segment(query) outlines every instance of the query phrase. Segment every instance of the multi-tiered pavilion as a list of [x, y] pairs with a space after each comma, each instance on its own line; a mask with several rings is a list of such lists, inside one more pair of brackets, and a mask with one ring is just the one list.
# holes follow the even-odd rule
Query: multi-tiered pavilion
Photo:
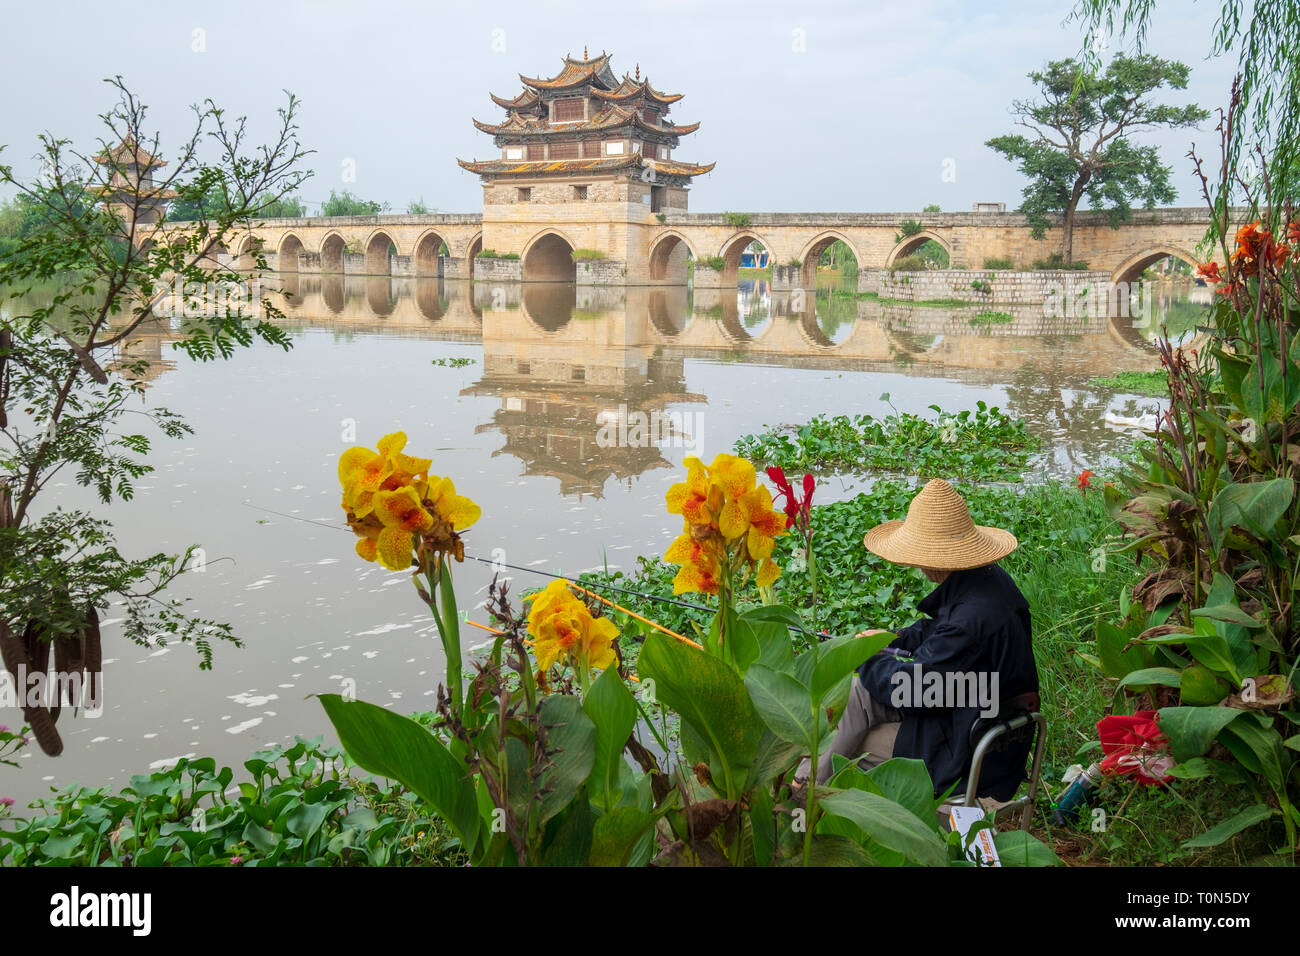
[[[658, 92], [637, 69], [619, 79], [611, 70], [609, 53], [589, 58], [585, 49], [581, 60], [566, 55], [561, 71], [547, 80], [519, 75], [525, 89], [513, 98], [491, 97], [507, 114], [498, 124], [473, 121], [478, 129], [491, 135], [501, 155], [488, 160], [458, 161], [462, 167], [479, 175], [484, 183], [482, 258], [474, 271], [483, 277], [573, 280], [580, 269], [588, 279], [619, 277], [627, 282], [646, 277], [650, 235], [668, 211], [685, 211], [691, 179], [714, 168], [674, 158], [681, 137], [697, 130], [699, 123], [677, 125], [666, 116], [682, 95]], [[664, 264], [663, 272], [684, 271], [685, 246], [678, 251], [682, 262]]]

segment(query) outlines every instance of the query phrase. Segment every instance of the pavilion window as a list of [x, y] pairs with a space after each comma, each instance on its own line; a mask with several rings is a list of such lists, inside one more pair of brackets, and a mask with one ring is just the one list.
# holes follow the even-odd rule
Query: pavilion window
[[529, 144], [527, 147], [527, 159], [531, 161], [537, 161], [544, 160], [546, 156], [544, 144]]
[[564, 122], [579, 121], [585, 118], [585, 100], [580, 97], [569, 97], [555, 100], [553, 118], [555, 122]]
[[622, 155], [624, 152], [624, 145], [622, 141], [607, 141], [605, 144], [605, 151], [607, 155]]
[[569, 142], [551, 143], [549, 159], [574, 159], [579, 158], [579, 145], [576, 141]]
[[531, 197], [531, 187], [519, 187], [517, 191], [517, 201], [524, 202], [530, 201]]
[[588, 199], [588, 185], [579, 185], [573, 187], [575, 200], [584, 200]]
[[517, 147], [507, 147], [505, 153], [505, 158], [509, 160], [522, 160], [524, 157], [524, 151], [522, 147], [515, 146]]

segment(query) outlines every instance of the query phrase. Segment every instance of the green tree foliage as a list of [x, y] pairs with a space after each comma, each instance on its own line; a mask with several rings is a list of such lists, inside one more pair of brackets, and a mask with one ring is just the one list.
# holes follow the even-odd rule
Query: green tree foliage
[[426, 215], [430, 213], [430, 209], [421, 197], [408, 203], [406, 212], [411, 215]]
[[[1240, 167], [1241, 150], [1261, 152], [1275, 195], [1295, 197], [1300, 191], [1300, 50], [1300, 6], [1293, 0], [1221, 0], [1218, 17], [1209, 33], [1212, 40], [1211, 55], [1236, 54], [1238, 76], [1233, 92], [1233, 106], [1224, 117], [1229, 142], [1228, 168], [1236, 170], [1259, 192], [1262, 186], [1262, 169], [1249, 171]], [[1154, 18], [1155, 0], [1078, 0], [1073, 15], [1090, 32], [1122, 30], [1132, 35], [1140, 48], [1144, 42], [1147, 29]], [[1240, 182], [1218, 182], [1219, 192], [1215, 195], [1216, 225], [1239, 192]], [[1278, 233], [1283, 210], [1281, 203], [1260, 211], [1273, 233]]]
[[331, 190], [329, 198], [323, 205], [321, 215], [325, 217], [368, 216], [376, 215], [389, 209], [389, 204], [371, 200], [365, 200], [355, 196], [345, 189], [341, 194]]
[[1209, 112], [1196, 105], [1178, 106], [1157, 103], [1152, 95], [1163, 88], [1185, 90], [1190, 70], [1186, 65], [1147, 54], [1135, 56], [1117, 55], [1103, 71], [1094, 70], [1072, 59], [1055, 61], [1028, 76], [1038, 88], [1041, 100], [1015, 100], [1011, 110], [1018, 124], [1027, 128], [1031, 135], [1008, 134], [990, 139], [985, 144], [1015, 163], [1030, 181], [1023, 191], [1024, 200], [1019, 210], [1029, 218], [1035, 238], [1041, 238], [1055, 214], [1061, 215], [1063, 260], [1071, 262], [1074, 216], [1084, 198], [1092, 209], [1107, 209], [1112, 226], [1128, 219], [1133, 201], [1149, 207], [1173, 201], [1177, 195], [1169, 180], [1170, 168], [1161, 162], [1156, 147], [1136, 145], [1130, 138], [1133, 133], [1164, 127], [1192, 127], [1206, 118]]
[[[0, 165], [0, 184], [16, 189], [18, 198], [7, 207], [6, 223], [21, 209], [20, 228], [0, 262], [0, 284], [9, 298], [0, 317], [0, 650], [11, 673], [29, 657], [18, 636], [26, 631], [52, 643], [84, 634], [94, 609], [117, 603], [125, 637], [147, 647], [166, 640], [191, 642], [207, 668], [215, 639], [234, 640], [228, 625], [187, 615], [181, 602], [158, 596], [188, 565], [194, 552], [130, 559], [116, 549], [110, 522], [85, 510], [65, 510], [40, 500], [40, 492], [59, 473], [94, 491], [104, 504], [133, 497], [135, 481], [149, 472], [150, 436], [126, 429], [126, 422], [146, 420], [168, 438], [187, 434], [188, 426], [168, 409], [142, 406], [140, 375], [148, 365], [129, 351], [137, 329], [168, 314], [165, 292], [184, 288], [186, 304], [178, 347], [199, 361], [226, 355], [258, 338], [288, 348], [288, 337], [272, 320], [280, 314], [270, 300], [221, 295], [219, 307], [190, 310], [191, 289], [251, 288], [251, 275], [212, 269], [212, 252], [267, 204], [294, 190], [307, 176], [295, 168], [305, 154], [296, 137], [297, 100], [290, 95], [275, 142], [250, 152], [243, 138], [244, 120], [227, 118], [211, 101], [196, 109], [196, 128], [171, 157], [164, 176], [132, 184], [132, 167], [110, 153], [80, 154], [69, 141], [46, 134], [41, 139], [45, 172], [37, 182], [19, 181], [11, 167]], [[110, 81], [120, 98], [103, 117], [105, 143], [134, 143], [156, 157], [159, 140], [142, 129], [146, 109], [119, 79]], [[197, 206], [200, 216], [182, 231], [148, 220], [161, 189]], [[29, 706], [23, 713], [47, 753], [62, 749], [47, 709]], [[215, 142], [215, 162], [200, 162], [199, 146]], [[31, 296], [34, 285], [56, 282], [53, 296]], [[223, 197], [211, 210], [204, 197]], [[108, 194], [112, 203], [85, 201]]]

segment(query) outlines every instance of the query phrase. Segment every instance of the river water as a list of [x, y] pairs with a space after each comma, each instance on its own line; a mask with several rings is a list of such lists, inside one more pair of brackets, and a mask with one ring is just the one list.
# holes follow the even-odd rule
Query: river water
[[[104, 509], [68, 478], [47, 492], [43, 504], [106, 510], [125, 553], [138, 556], [201, 544], [206, 565], [173, 586], [197, 615], [231, 622], [244, 647], [219, 644], [211, 672], [186, 645], [144, 650], [121, 639], [111, 607], [105, 617], [105, 707], [100, 717], [60, 718], [65, 755], [51, 760], [32, 747], [16, 772], [0, 770], [0, 791], [26, 801], [73, 782], [124, 787], [131, 777], [188, 755], [210, 755], [238, 769], [249, 754], [269, 744], [330, 731], [314, 693], [339, 691], [351, 680], [359, 696], [403, 712], [431, 709], [442, 666], [435, 633], [406, 576], [359, 560], [343, 523], [335, 465], [342, 450], [400, 429], [409, 435], [408, 453], [434, 457], [433, 469], [482, 506], [484, 516], [466, 535], [469, 554], [554, 573], [632, 566], [636, 555], [661, 553], [681, 527], [664, 509], [664, 493], [681, 475], [684, 455], [711, 457], [745, 433], [815, 415], [971, 409], [979, 399], [1025, 418], [1047, 445], [1036, 472], [1067, 477], [1103, 463], [1131, 437], [1122, 423], [1152, 412], [1158, 402], [1088, 385], [1093, 377], [1159, 367], [1145, 335], [1125, 320], [1049, 320], [1029, 309], [991, 326], [971, 321], [978, 309], [900, 307], [820, 295], [814, 309], [792, 314], [788, 294], [772, 294], [762, 282], [745, 282], [737, 295], [682, 290], [582, 290], [554, 284], [507, 288], [433, 280], [282, 275], [292, 350], [256, 345], [223, 362], [196, 363], [170, 347], [177, 334], [168, 322], [141, 331], [129, 354], [150, 358], [147, 400], [182, 414], [196, 432], [183, 440], [157, 439], [151, 458], [157, 470], [139, 481], [135, 500]], [[1162, 284], [1156, 318], [1182, 322], [1209, 298], [1203, 287]], [[638, 412], [666, 425], [659, 445], [607, 447], [619, 420]], [[456, 568], [459, 601], [476, 621], [492, 567], [468, 561]], [[822, 500], [857, 492], [860, 484], [835, 478], [818, 491]], [[514, 593], [546, 579], [514, 571]], [[7, 708], [0, 722], [18, 726], [21, 712]]]

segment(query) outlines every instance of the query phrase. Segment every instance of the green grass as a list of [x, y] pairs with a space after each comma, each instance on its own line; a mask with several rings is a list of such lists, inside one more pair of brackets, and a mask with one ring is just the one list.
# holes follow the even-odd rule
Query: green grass
[[574, 261], [591, 260], [598, 260], [606, 258], [605, 253], [599, 250], [584, 248], [580, 248], [572, 250], [571, 257]]
[[1164, 398], [1168, 393], [1166, 372], [1161, 371], [1123, 371], [1110, 376], [1091, 378], [1087, 384], [1094, 389], [1106, 389], [1127, 393]]

